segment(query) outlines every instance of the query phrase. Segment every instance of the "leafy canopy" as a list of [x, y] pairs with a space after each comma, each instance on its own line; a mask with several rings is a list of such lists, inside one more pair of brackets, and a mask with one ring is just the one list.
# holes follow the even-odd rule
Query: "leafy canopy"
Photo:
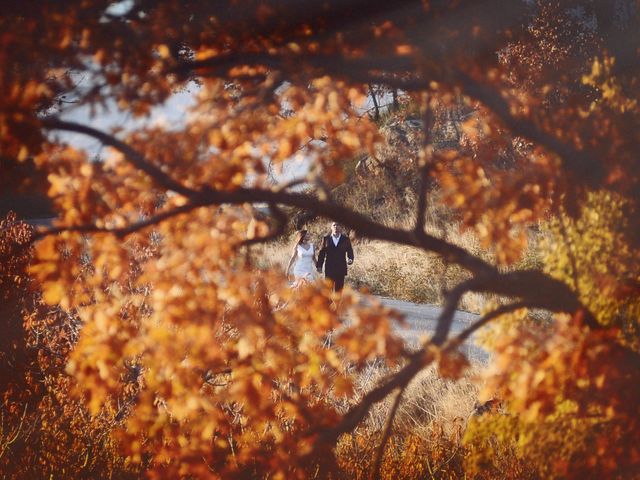
[[[527, 307], [563, 314], [551, 330], [536, 335], [516, 326], [497, 347], [500, 361], [495, 383], [525, 420], [568, 412], [605, 419], [616, 434], [597, 433], [595, 443], [610, 437], [617, 447], [592, 457], [576, 456], [553, 467], [564, 476], [593, 464], [605, 472], [638, 468], [637, 435], [638, 401], [625, 397], [637, 383], [627, 366], [637, 364], [637, 344], [618, 335], [615, 326], [637, 326], [637, 309], [623, 297], [638, 296], [636, 268], [594, 268], [590, 246], [581, 243], [580, 225], [600, 212], [588, 192], [597, 192], [624, 207], [625, 218], [605, 217], [628, 225], [601, 238], [614, 265], [637, 256], [640, 167], [638, 160], [638, 6], [628, 1], [622, 13], [600, 0], [552, 2], [332, 1], [163, 2], [78, 0], [65, 2], [4, 2], [0, 8], [0, 154], [12, 162], [32, 161], [48, 178], [47, 192], [58, 214], [54, 229], [29, 237], [35, 248], [28, 274], [45, 305], [56, 306], [80, 324], [56, 376], [61, 395], [80, 399], [94, 418], [108, 418], [108, 431], [120, 437], [127, 459], [153, 475], [221, 477], [235, 473], [303, 477], [334, 468], [332, 446], [365, 417], [371, 405], [407, 384], [428, 362], [439, 361], [445, 374], [456, 377], [467, 362], [455, 351], [459, 342], [493, 318]], [[286, 227], [288, 206], [340, 221], [362, 237], [390, 241], [432, 252], [468, 271], [469, 278], [450, 290], [434, 336], [425, 348], [410, 355], [391, 333], [392, 313], [347, 292], [337, 313], [322, 287], [307, 287], [293, 294], [279, 271], [257, 271], [247, 252], [251, 245], [280, 236]], [[344, 162], [364, 152], [374, 156], [378, 126], [360, 112], [372, 83], [410, 97], [419, 107], [426, 138], [417, 160], [419, 192], [413, 228], [391, 227], [333, 201], [330, 189], [345, 179]], [[495, 265], [425, 230], [426, 193], [435, 178], [445, 201], [495, 254]], [[507, 269], [527, 246], [526, 228], [555, 214], [571, 219], [565, 248], [549, 247], [548, 271]], [[453, 151], [435, 150], [429, 135], [435, 109], [462, 102], [479, 113], [463, 123], [464, 145]], [[345, 412], [329, 399], [350, 396], [352, 374], [376, 357], [403, 362], [403, 368]], [[498, 295], [507, 301], [454, 339], [449, 336], [453, 312], [463, 294], [472, 291]], [[151, 110], [188, 88], [196, 99], [182, 124], [164, 125], [144, 122]], [[278, 168], [298, 153], [311, 161], [307, 192], [287, 184], [273, 185], [267, 166]], [[68, 119], [79, 108], [100, 115], [113, 110], [137, 119], [110, 131]], [[323, 335], [347, 315], [353, 322], [335, 335], [339, 351], [323, 348]], [[97, 162], [78, 145], [78, 136], [88, 136], [105, 146]], [[24, 247], [3, 249], [3, 274], [14, 268], [4, 258], [20, 263]], [[517, 163], [507, 170], [496, 165], [496, 152], [509, 150]], [[22, 180], [14, 169], [3, 171], [7, 183]], [[63, 456], [44, 463], [62, 472]], [[596, 287], [616, 298], [589, 295]], [[267, 219], [253, 207], [269, 206]], [[604, 396], [584, 395], [598, 388]], [[585, 419], [580, 428], [596, 425]]]

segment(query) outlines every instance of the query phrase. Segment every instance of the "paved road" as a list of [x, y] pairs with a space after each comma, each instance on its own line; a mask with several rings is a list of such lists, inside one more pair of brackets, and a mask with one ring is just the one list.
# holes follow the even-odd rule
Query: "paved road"
[[[404, 314], [406, 321], [406, 326], [398, 326], [397, 331], [400, 336], [403, 337], [409, 346], [417, 346], [420, 338], [425, 336], [429, 337], [435, 330], [438, 316], [442, 309], [438, 306], [426, 304], [418, 304], [389, 298], [379, 297], [379, 300], [386, 306], [394, 309]], [[474, 321], [478, 319], [480, 315], [460, 311], [456, 311], [452, 325], [451, 334], [454, 335], [468, 326]], [[472, 361], [477, 362], [486, 363], [489, 358], [488, 353], [475, 344], [473, 336], [462, 347], [465, 352]]]

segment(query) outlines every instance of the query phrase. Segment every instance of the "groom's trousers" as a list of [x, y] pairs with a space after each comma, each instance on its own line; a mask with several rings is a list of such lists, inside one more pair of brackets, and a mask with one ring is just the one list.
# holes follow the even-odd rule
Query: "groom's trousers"
[[343, 289], [345, 281], [345, 276], [331, 277], [327, 276], [326, 278], [330, 280], [333, 286], [333, 291], [335, 292], [339, 292]]

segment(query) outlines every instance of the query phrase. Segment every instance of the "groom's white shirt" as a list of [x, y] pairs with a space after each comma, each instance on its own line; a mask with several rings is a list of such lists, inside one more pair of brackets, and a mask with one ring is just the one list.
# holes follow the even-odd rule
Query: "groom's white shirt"
[[341, 235], [336, 236], [332, 235], [331, 235], [334, 245], [335, 246], [337, 247]]

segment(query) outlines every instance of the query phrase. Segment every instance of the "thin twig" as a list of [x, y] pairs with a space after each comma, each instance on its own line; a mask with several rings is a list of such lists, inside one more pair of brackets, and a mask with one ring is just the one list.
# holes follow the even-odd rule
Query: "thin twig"
[[370, 480], [374, 480], [379, 478], [380, 469], [386, 445], [390, 436], [393, 423], [396, 414], [403, 394], [406, 386], [402, 386], [398, 391], [388, 417], [380, 444], [376, 453], [373, 467], [371, 471]]
[[458, 334], [458, 335], [449, 341], [443, 350], [447, 350], [448, 351], [456, 348], [471, 336], [476, 331], [494, 319], [502, 315], [524, 308], [530, 307], [530, 303], [522, 301], [524, 302], [516, 302], [511, 304], [503, 305], [488, 313]]

